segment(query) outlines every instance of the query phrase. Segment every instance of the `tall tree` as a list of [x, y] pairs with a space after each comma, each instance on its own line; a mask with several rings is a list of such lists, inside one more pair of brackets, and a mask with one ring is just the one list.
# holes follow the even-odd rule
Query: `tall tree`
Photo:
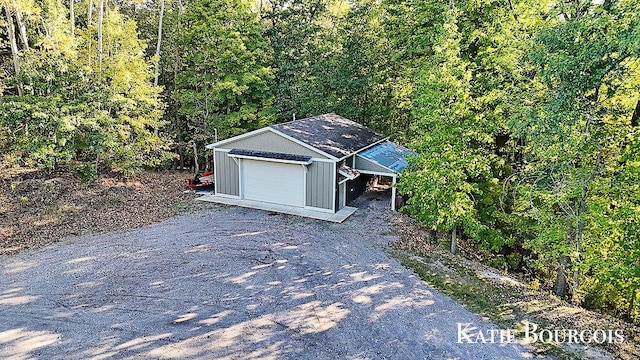
[[154, 85], [158, 87], [158, 82], [160, 70], [160, 55], [162, 42], [163, 22], [165, 7], [165, 0], [160, 0], [160, 7], [158, 21], [157, 41], [156, 50], [155, 57], [156, 55], [156, 61], [154, 81]]
[[71, 24], [67, 3], [62, 0], [51, 0], [45, 2], [32, 12], [33, 21], [42, 24], [34, 29], [34, 47], [20, 54], [21, 66], [19, 73], [10, 80], [22, 84], [29, 90], [29, 96], [15, 96], [9, 93], [0, 98], [0, 128], [9, 132], [9, 148], [4, 150], [16, 161], [24, 165], [52, 169], [64, 164], [89, 177], [94, 176], [100, 167], [128, 174], [149, 166], [156, 165], [166, 157], [167, 140], [153, 134], [153, 129], [162, 125], [161, 119], [163, 107], [159, 98], [159, 88], [152, 85], [153, 71], [144, 58], [144, 44], [138, 39], [135, 23], [123, 17], [117, 9], [112, 9], [104, 18], [104, 46], [111, 50], [104, 54], [101, 66], [97, 62], [95, 30], [76, 26], [75, 36], [69, 31]]
[[71, 25], [71, 33], [74, 34], [75, 34], [75, 0], [69, 0], [70, 19]]
[[[9, 5], [5, 3], [4, 8], [6, 17], [7, 31], [10, 46], [13, 65], [16, 78], [20, 73], [20, 62], [18, 56], [18, 48], [16, 38], [16, 31], [13, 16], [13, 11]], [[22, 85], [19, 82], [17, 85], [18, 95], [21, 96], [23, 95]]]
[[524, 118], [516, 125], [527, 139], [527, 165], [523, 170], [522, 205], [539, 224], [538, 234], [529, 245], [544, 259], [551, 261], [559, 258], [557, 295], [566, 296], [566, 284], [571, 285], [572, 295], [577, 296], [580, 283], [579, 269], [582, 265], [585, 239], [591, 222], [598, 222], [599, 214], [590, 211], [593, 193], [601, 191], [598, 187], [609, 176], [606, 170], [618, 161], [617, 151], [609, 150], [620, 147], [625, 137], [612, 131], [609, 122], [628, 122], [634, 106], [630, 103], [626, 118], [616, 116], [605, 105], [610, 98], [617, 95], [621, 85], [629, 76], [628, 62], [638, 56], [638, 13], [633, 1], [607, 1], [602, 4], [587, 2], [559, 2], [555, 10], [559, 19], [556, 24], [541, 32], [537, 37], [537, 43], [531, 58], [541, 69], [540, 75], [548, 90], [543, 108], [536, 108], [534, 117]]
[[311, 114], [304, 111], [302, 98], [307, 97], [306, 92], [312, 90], [308, 85], [314, 81], [311, 70], [318, 59], [322, 57], [319, 46], [323, 28], [323, 23], [327, 18], [327, 2], [323, 0], [265, 0], [262, 14], [265, 24], [264, 34], [268, 38], [272, 48], [273, 58], [270, 65], [275, 70], [274, 97], [274, 106], [277, 118], [282, 121], [289, 121], [295, 113], [300, 118]]
[[105, 0], [98, 0], [99, 2], [98, 8], [99, 7], [97, 35], [98, 39], [97, 43], [98, 59], [98, 63], [102, 66], [103, 52], [103, 34], [104, 20], [104, 16]]
[[487, 141], [487, 135], [479, 125], [471, 110], [470, 84], [471, 78], [468, 61], [461, 58], [460, 39], [458, 24], [459, 10], [453, 5], [450, 9], [442, 8], [441, 11], [447, 14], [445, 22], [438, 27], [436, 54], [430, 58], [431, 63], [426, 62], [420, 74], [417, 92], [421, 95], [416, 101], [419, 105], [417, 126], [422, 127], [424, 135], [414, 147], [419, 151], [419, 155], [414, 159], [399, 188], [410, 197], [405, 210], [424, 222], [432, 229], [452, 231], [452, 252], [456, 251], [457, 228], [463, 226], [465, 232], [476, 235], [481, 226], [476, 208], [475, 195], [480, 193], [479, 182], [491, 180], [491, 157], [477, 145]]
[[172, 55], [163, 58], [168, 62], [166, 67], [174, 72], [166, 89], [170, 91], [171, 100], [176, 106], [177, 125], [179, 133], [190, 137], [191, 143], [195, 142], [199, 150], [204, 143], [214, 141], [215, 131], [223, 138], [245, 132], [273, 122], [271, 86], [273, 75], [270, 65], [270, 46], [262, 36], [258, 17], [250, 9], [249, 2], [230, 0], [221, 1], [207, 0], [195, 0], [184, 4], [184, 13], [177, 9], [168, 20], [177, 27], [168, 31], [165, 43]]

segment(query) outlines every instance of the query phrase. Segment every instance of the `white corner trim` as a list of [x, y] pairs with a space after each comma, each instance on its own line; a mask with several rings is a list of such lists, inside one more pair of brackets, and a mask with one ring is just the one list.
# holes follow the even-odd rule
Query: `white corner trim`
[[332, 194], [333, 192], [332, 200], [333, 198], [332, 205], [332, 209], [335, 214], [337, 212], [336, 205], [336, 190], [340, 191], [339, 190], [339, 185], [337, 185], [337, 163], [334, 163], [331, 167], [333, 173], [332, 180]]
[[393, 176], [392, 179], [392, 186], [391, 205], [391, 209], [392, 211], [396, 211], [396, 199], [397, 187], [396, 189], [397, 180], [396, 176]]
[[217, 190], [218, 186], [217, 185], [218, 182], [216, 178], [218, 173], [218, 170], [216, 164], [216, 148], [212, 149], [213, 155], [213, 162], [214, 180], [214, 195], [218, 195]]

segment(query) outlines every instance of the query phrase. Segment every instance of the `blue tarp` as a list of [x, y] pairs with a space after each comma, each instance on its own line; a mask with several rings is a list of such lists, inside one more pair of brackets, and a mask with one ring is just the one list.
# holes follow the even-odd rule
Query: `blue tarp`
[[397, 173], [401, 173], [408, 165], [405, 157], [416, 154], [404, 147], [396, 144], [390, 141], [386, 141], [362, 152], [357, 155], [376, 163]]

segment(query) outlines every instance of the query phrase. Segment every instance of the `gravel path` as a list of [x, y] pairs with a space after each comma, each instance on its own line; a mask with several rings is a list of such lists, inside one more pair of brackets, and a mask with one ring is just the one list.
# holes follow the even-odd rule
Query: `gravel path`
[[457, 322], [471, 323], [485, 330], [496, 327], [431, 288], [385, 253], [383, 246], [395, 239], [388, 224], [393, 217], [384, 201], [362, 199], [357, 212], [342, 225], [236, 207], [220, 207], [170, 219], [159, 224], [134, 230], [89, 237], [70, 238], [45, 248], [0, 258], [0, 358], [50, 358], [57, 359], [114, 358], [295, 359], [500, 359], [530, 358], [523, 347], [511, 344], [457, 344]]

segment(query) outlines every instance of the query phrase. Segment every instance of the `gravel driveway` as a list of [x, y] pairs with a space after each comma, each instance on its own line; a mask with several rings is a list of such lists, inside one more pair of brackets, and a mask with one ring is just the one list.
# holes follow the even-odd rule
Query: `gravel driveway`
[[496, 327], [431, 288], [386, 254], [384, 246], [395, 239], [388, 223], [394, 218], [386, 201], [360, 199], [359, 210], [342, 225], [242, 208], [214, 206], [209, 210], [173, 218], [158, 224], [134, 230], [95, 236], [70, 238], [45, 248], [0, 258], [0, 358], [52, 358], [57, 359], [114, 358], [307, 359], [510, 359], [533, 356], [520, 346], [511, 344], [457, 344], [457, 322], [470, 323], [483, 329]]

